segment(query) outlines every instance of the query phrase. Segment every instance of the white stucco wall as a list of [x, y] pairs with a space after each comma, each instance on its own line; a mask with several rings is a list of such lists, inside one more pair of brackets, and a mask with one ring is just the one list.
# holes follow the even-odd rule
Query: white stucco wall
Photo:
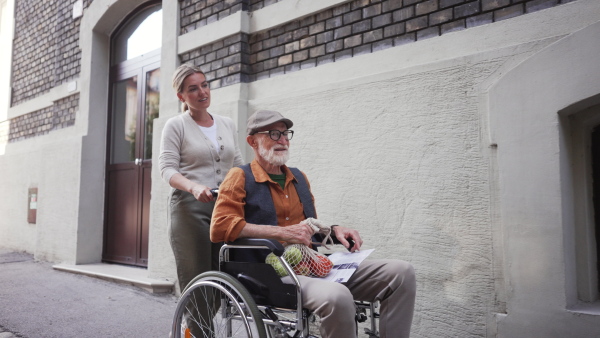
[[[2, 189], [0, 208], [0, 246], [11, 249], [34, 253], [38, 259], [50, 261], [67, 261], [75, 256], [75, 245], [77, 241], [78, 173], [80, 147], [74, 127], [54, 131], [52, 137], [37, 137], [9, 144], [4, 155], [0, 156], [0, 185]], [[27, 218], [28, 188], [38, 187], [37, 216], [36, 224], [29, 224]]]
[[[308, 175], [316, 200], [319, 217], [330, 223], [341, 224], [359, 229], [365, 240], [364, 248], [377, 248], [374, 257], [405, 259], [415, 264], [418, 279], [418, 295], [415, 328], [427, 329], [422, 336], [463, 336], [485, 334], [485, 310], [492, 304], [494, 292], [491, 271], [492, 238], [489, 229], [490, 222], [487, 159], [479, 144], [480, 121], [477, 112], [477, 98], [467, 89], [474, 85], [469, 74], [475, 66], [463, 60], [413, 74], [403, 72], [353, 80], [335, 85], [316, 88], [315, 92], [272, 99], [252, 100], [252, 108], [276, 108], [295, 122], [291, 165], [300, 167]], [[495, 69], [484, 64], [477, 70], [489, 73]], [[452, 325], [458, 320], [463, 325]]]
[[161, 81], [159, 117], [154, 120], [153, 147], [154, 160], [152, 170], [152, 180], [149, 239], [148, 266], [149, 277], [156, 278], [164, 278], [175, 281], [177, 277], [174, 258], [168, 236], [168, 194], [170, 187], [161, 179], [158, 167], [158, 154], [160, 154], [160, 141], [163, 127], [168, 118], [177, 114], [179, 102], [172, 87], [172, 75], [178, 65], [178, 57], [172, 50], [176, 50], [177, 40], [177, 34], [179, 27], [179, 8], [178, 3], [171, 1], [165, 1], [162, 6], [163, 14], [163, 28], [161, 60]]

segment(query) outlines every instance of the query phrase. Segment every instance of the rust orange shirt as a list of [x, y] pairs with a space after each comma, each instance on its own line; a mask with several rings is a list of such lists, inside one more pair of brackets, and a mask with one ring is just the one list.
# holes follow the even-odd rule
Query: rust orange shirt
[[[210, 237], [212, 242], [231, 241], [236, 240], [246, 224], [244, 210], [246, 193], [245, 188], [245, 172], [240, 168], [234, 167], [229, 172], [223, 182], [219, 187], [219, 195], [213, 212], [210, 230]], [[287, 166], [282, 166], [282, 170], [286, 176], [284, 188], [270, 178], [267, 172], [254, 159], [250, 166], [256, 182], [268, 182], [277, 216], [278, 226], [287, 226], [297, 224], [306, 219], [300, 199], [293, 183], [295, 178]], [[310, 183], [306, 180], [310, 189]], [[314, 196], [311, 196], [314, 204]]]

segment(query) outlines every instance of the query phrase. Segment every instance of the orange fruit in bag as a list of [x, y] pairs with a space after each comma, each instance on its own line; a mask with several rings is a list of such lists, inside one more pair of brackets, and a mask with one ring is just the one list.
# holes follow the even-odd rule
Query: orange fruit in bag
[[310, 267], [308, 263], [303, 261], [299, 263], [293, 267], [294, 272], [298, 275], [307, 276], [309, 276], [311, 273]]
[[311, 273], [317, 277], [324, 277], [328, 275], [331, 271], [333, 267], [333, 263], [332, 262], [328, 257], [319, 255], [315, 257], [314, 263], [312, 266]]

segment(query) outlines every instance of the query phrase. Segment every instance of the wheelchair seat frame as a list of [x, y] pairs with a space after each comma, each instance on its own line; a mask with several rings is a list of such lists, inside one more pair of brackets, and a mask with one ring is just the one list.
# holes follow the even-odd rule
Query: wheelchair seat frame
[[[209, 271], [198, 276], [184, 289], [177, 305], [172, 331], [174, 337], [204, 337], [207, 330], [219, 338], [221, 333], [226, 337], [238, 337], [279, 338], [296, 337], [301, 338], [318, 337], [310, 334], [311, 321], [315, 321], [315, 316], [302, 307], [302, 295], [300, 282], [292, 268], [282, 257], [285, 248], [278, 241], [265, 239], [255, 239], [243, 238], [222, 246], [219, 257], [220, 271]], [[275, 253], [290, 278], [291, 284], [283, 282], [270, 265], [260, 262], [240, 262], [230, 259], [230, 253], [237, 249], [266, 250]], [[357, 308], [356, 323], [368, 320], [367, 311], [371, 317], [370, 328], [364, 328], [368, 337], [379, 337], [376, 320], [377, 316], [375, 303], [355, 301]], [[208, 306], [198, 304], [204, 301], [210, 303], [218, 298], [218, 305]], [[211, 321], [201, 318], [201, 313], [205, 314]], [[201, 297], [207, 298], [198, 302]], [[195, 334], [193, 330], [202, 334]]]

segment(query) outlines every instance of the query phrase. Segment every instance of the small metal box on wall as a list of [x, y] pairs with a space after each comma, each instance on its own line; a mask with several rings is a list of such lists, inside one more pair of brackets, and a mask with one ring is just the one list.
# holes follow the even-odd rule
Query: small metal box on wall
[[36, 222], [37, 206], [38, 192], [38, 188], [29, 188], [28, 197], [28, 223], [33, 224], [37, 223]]

